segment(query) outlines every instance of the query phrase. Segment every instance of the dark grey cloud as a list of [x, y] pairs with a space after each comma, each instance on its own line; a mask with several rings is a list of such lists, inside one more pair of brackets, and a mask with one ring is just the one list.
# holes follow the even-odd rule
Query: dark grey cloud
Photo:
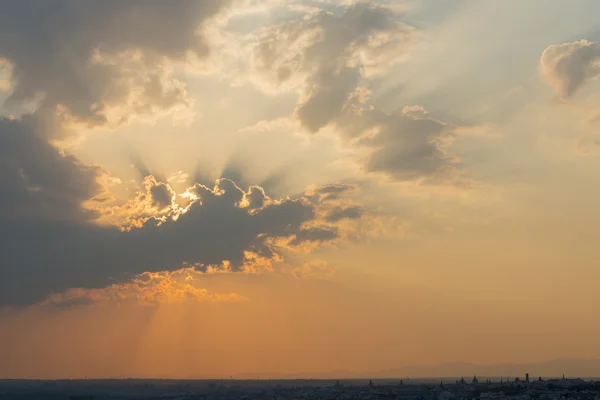
[[337, 183], [339, 184], [331, 184], [322, 186], [316, 189], [315, 192], [321, 194], [338, 194], [350, 191], [355, 189], [356, 188], [352, 185], [348, 184]]
[[163, 209], [171, 206], [175, 198], [175, 192], [171, 189], [169, 185], [163, 182], [161, 182], [156, 185], [152, 186], [150, 190], [150, 193], [152, 197], [153, 204], [160, 209]]
[[[66, 155], [36, 135], [29, 117], [14, 120], [0, 119], [0, 268], [0, 305], [30, 304], [70, 288], [101, 288], [113, 283], [126, 281], [139, 273], [179, 269], [185, 264], [219, 265], [228, 260], [234, 272], [242, 268], [246, 251], [271, 259], [277, 251], [271, 242], [275, 239], [288, 240], [291, 245], [332, 240], [338, 236], [334, 228], [318, 226], [317, 205], [306, 198], [271, 200], [259, 186], [243, 191], [232, 181], [222, 178], [213, 189], [197, 183], [188, 190], [196, 197], [185, 212], [175, 221], [167, 217], [164, 222], [150, 218], [137, 227], [124, 231], [115, 227], [98, 225], [95, 220], [102, 211], [101, 205], [96, 212], [86, 211], [81, 204], [103, 193], [96, 181], [102, 170], [86, 165], [74, 157]], [[161, 207], [169, 204], [173, 192], [167, 184], [149, 179], [151, 201]]]
[[309, 242], [313, 242], [320, 243], [330, 241], [334, 239], [338, 236], [338, 230], [334, 227], [309, 227], [311, 228], [302, 229], [295, 232], [294, 237], [290, 242], [290, 244], [295, 245], [300, 245]]
[[[106, 108], [129, 101], [130, 112], [144, 114], [171, 107], [185, 101], [185, 89], [179, 81], [166, 78], [163, 68], [157, 68], [165, 59], [181, 60], [189, 54], [204, 57], [210, 52], [206, 41], [196, 33], [201, 24], [228, 4], [229, 0], [180, 0], [173, 2], [158, 0], [111, 0], [93, 1], [71, 0], [8, 0], [2, 2], [0, 17], [0, 55], [12, 64], [12, 92], [7, 101], [12, 104], [30, 101], [42, 96], [40, 111], [54, 112], [55, 106], [61, 106], [75, 119], [91, 125], [107, 123]], [[141, 56], [135, 60], [137, 68], [125, 65], [131, 58], [125, 61], [121, 54], [128, 51], [138, 51]], [[134, 88], [137, 94], [135, 99], [129, 98]]]
[[592, 42], [585, 40], [581, 40], [576, 42], [552, 45], [545, 49], [540, 60], [540, 69], [543, 77], [549, 85], [553, 87], [557, 94], [564, 97], [570, 97], [576, 93], [587, 81], [600, 75], [600, 43]]
[[334, 202], [339, 199], [348, 195], [356, 190], [356, 186], [351, 184], [341, 183], [336, 183], [317, 187], [311, 195], [310, 198], [320, 202]]
[[266, 205], [269, 198], [266, 194], [263, 188], [259, 186], [250, 186], [248, 191], [246, 197], [248, 201], [248, 208], [252, 210], [259, 209]]
[[357, 219], [361, 218], [364, 213], [364, 211], [361, 207], [355, 206], [348, 207], [344, 208], [339, 206], [329, 212], [325, 218], [326, 221], [331, 222], [337, 222], [344, 219]]
[[96, 180], [101, 171], [98, 167], [86, 165], [73, 156], [63, 155], [53, 146], [36, 134], [36, 130], [39, 124], [36, 116], [29, 115], [21, 119], [0, 118], [0, 220], [5, 221], [17, 221], [21, 218], [39, 218], [73, 220], [87, 220], [95, 217], [95, 213], [82, 210], [80, 206], [82, 202], [100, 194], [101, 189]]
[[431, 117], [421, 107], [408, 107], [394, 113], [386, 113], [373, 108], [359, 107], [349, 108], [347, 112], [337, 123], [344, 136], [357, 147], [367, 149], [367, 154], [363, 160], [363, 164], [366, 171], [383, 173], [395, 180], [404, 181], [438, 182], [446, 180], [455, 180], [458, 162], [457, 158], [447, 155], [445, 149], [454, 136], [454, 126], [439, 121]]

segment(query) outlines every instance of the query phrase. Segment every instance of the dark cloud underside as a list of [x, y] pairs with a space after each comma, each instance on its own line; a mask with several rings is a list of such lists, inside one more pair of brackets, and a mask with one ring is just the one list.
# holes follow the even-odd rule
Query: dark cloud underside
[[[185, 264], [219, 265], [228, 260], [233, 270], [239, 270], [243, 266], [245, 252], [249, 251], [271, 259], [275, 250], [268, 242], [274, 238], [284, 238], [299, 242], [333, 240], [337, 236], [334, 230], [322, 228], [303, 229], [303, 225], [316, 219], [315, 204], [305, 199], [266, 202], [267, 196], [257, 186], [245, 193], [230, 180], [220, 180], [215, 188], [195, 184], [190, 190], [197, 198], [177, 221], [169, 219], [161, 225], [151, 218], [140, 228], [122, 231], [114, 227], [100, 227], [91, 220], [96, 214], [82, 209], [81, 203], [98, 194], [101, 188], [95, 183], [100, 170], [82, 164], [75, 157], [61, 155], [58, 150], [35, 135], [26, 120], [0, 120], [1, 168], [0, 253], [0, 304], [28, 304], [42, 300], [51, 294], [75, 287], [97, 288], [126, 280], [141, 272], [179, 269]], [[167, 206], [171, 193], [164, 183], [157, 182], [150, 190], [152, 198], [160, 207]]]

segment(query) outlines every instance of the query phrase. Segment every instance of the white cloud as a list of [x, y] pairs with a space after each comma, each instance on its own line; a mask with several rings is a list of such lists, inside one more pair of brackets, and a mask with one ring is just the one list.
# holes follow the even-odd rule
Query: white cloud
[[585, 40], [581, 40], [576, 42], [552, 45], [545, 49], [540, 60], [540, 71], [543, 78], [555, 91], [560, 97], [571, 97], [588, 81], [597, 77], [600, 73], [600, 44]]
[[311, 131], [317, 131], [336, 118], [363, 78], [369, 78], [383, 71], [406, 57], [416, 39], [414, 28], [404, 23], [390, 9], [362, 3], [347, 8], [339, 15], [323, 12], [299, 20], [289, 21], [260, 30], [251, 36], [254, 42], [251, 49], [253, 79], [266, 91], [299, 91], [302, 95], [295, 114], [304, 126]]

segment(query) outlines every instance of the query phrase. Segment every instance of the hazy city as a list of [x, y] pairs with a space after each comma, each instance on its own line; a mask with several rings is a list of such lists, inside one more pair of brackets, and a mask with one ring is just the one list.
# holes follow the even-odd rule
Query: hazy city
[[0, 382], [0, 399], [98, 400], [119, 399], [157, 400], [161, 399], [194, 400], [232, 400], [236, 399], [247, 400], [253, 399], [262, 400], [318, 400], [323, 399], [334, 400], [387, 399], [418, 400], [491, 399], [524, 400], [534, 399], [545, 400], [600, 400], [600, 381], [564, 377], [545, 379], [538, 377], [534, 379], [526, 376], [511, 378], [490, 378], [476, 377], [455, 379], [443, 378], [437, 383], [430, 379], [362, 380], [276, 380], [270, 381], [230, 380], [128, 380], [42, 381], [38, 382], [12, 381]]

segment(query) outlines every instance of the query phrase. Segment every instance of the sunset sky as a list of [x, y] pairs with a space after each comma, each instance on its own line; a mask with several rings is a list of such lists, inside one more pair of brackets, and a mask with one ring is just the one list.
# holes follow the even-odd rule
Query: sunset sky
[[600, 2], [596, 0], [202, 0], [4, 0], [0, 10], [0, 378], [167, 377], [218, 377], [243, 374], [356, 372], [452, 362], [494, 363], [531, 362], [577, 357], [600, 358], [600, 78]]

